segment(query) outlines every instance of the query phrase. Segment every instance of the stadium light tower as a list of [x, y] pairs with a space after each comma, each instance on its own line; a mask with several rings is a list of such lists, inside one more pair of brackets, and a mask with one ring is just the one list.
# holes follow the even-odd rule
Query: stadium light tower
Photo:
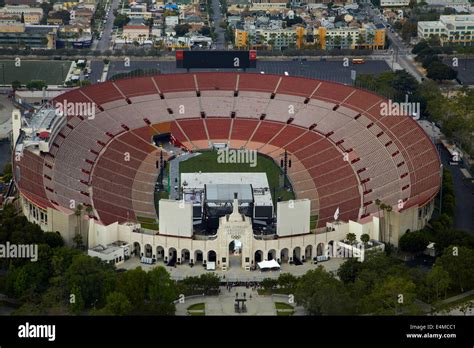
[[288, 170], [289, 167], [290, 169], [292, 164], [291, 159], [291, 154], [289, 157], [286, 148], [282, 158], [280, 160], [280, 167], [283, 171], [283, 180], [282, 187], [285, 188], [286, 188], [286, 184], [285, 180], [287, 176]]

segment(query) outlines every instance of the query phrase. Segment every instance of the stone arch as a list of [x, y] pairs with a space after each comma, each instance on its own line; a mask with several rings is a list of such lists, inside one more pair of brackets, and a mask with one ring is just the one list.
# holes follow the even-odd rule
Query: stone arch
[[139, 242], [134, 242], [133, 245], [133, 250], [134, 254], [138, 257], [139, 257], [143, 256], [141, 254], [141, 246]]
[[288, 248], [283, 248], [280, 252], [280, 262], [283, 263], [287, 263], [289, 260], [289, 252]]
[[148, 258], [152, 258], [153, 256], [153, 249], [151, 245], [150, 244], [146, 244], [144, 250], [144, 256]]
[[311, 260], [313, 256], [313, 246], [311, 245], [307, 245], [305, 249], [304, 259], [307, 260]]
[[270, 249], [267, 254], [267, 260], [276, 260], [277, 258], [277, 254], [275, 249]]
[[317, 246], [316, 256], [323, 256], [324, 254], [324, 243], [319, 243]]

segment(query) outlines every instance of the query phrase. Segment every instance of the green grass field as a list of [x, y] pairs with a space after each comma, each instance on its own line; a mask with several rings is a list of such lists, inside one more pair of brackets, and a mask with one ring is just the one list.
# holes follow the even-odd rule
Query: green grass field
[[40, 60], [34, 61], [30, 61], [21, 59], [19, 67], [15, 66], [15, 60], [0, 60], [0, 84], [10, 84], [15, 80], [20, 81], [23, 85], [33, 80], [40, 80], [45, 81], [46, 84], [51, 85], [59, 85], [63, 84], [72, 63], [71, 61]]
[[230, 163], [217, 163], [217, 151], [205, 151], [200, 155], [192, 158], [180, 163], [180, 173], [208, 172], [208, 173], [229, 172], [264, 172], [266, 173], [273, 199], [276, 200], [273, 196], [274, 188], [276, 188], [276, 196], [286, 200], [295, 199], [294, 192], [283, 189], [280, 189], [280, 168], [273, 160], [262, 155], [258, 154], [256, 166], [252, 168], [248, 164]]
[[294, 313], [294, 308], [290, 304], [282, 302], [276, 302], [275, 305], [275, 307], [277, 311], [277, 315], [280, 316], [292, 316]]
[[143, 217], [137, 216], [137, 219], [140, 223], [142, 227], [142, 228], [157, 231], [159, 231], [159, 226], [155, 219], [146, 217]]
[[199, 303], [192, 305], [187, 308], [188, 314], [192, 316], [204, 316], [205, 314], [205, 303]]

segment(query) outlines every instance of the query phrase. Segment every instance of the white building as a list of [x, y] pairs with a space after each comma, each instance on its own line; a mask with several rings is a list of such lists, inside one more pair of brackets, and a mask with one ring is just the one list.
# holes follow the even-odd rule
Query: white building
[[179, 17], [177, 16], [167, 16], [165, 19], [165, 23], [166, 27], [174, 27], [179, 24]]
[[445, 16], [440, 16], [440, 21], [424, 21], [418, 22], [418, 37], [425, 39], [437, 35], [440, 39], [442, 44], [447, 43], [452, 43], [464, 45], [472, 45], [474, 38], [474, 15], [449, 15]]
[[404, 7], [409, 5], [410, 1], [411, 0], [381, 0], [380, 3], [382, 7]]

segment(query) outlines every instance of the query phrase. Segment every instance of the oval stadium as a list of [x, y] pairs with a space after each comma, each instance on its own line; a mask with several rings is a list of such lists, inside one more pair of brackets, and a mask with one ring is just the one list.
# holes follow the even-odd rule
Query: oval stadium
[[[239, 245], [241, 269], [250, 270], [263, 261], [298, 263], [320, 256], [350, 233], [369, 235], [374, 245], [389, 243], [396, 245], [404, 232], [422, 229], [431, 216], [441, 180], [439, 156], [430, 139], [411, 115], [386, 115], [382, 111], [389, 101], [373, 93], [342, 84], [305, 78], [265, 74], [204, 72], [200, 73], [167, 74], [110, 81], [76, 89], [61, 95], [30, 117], [13, 111], [13, 134], [15, 142], [14, 174], [24, 215], [47, 231], [58, 231], [69, 245], [79, 233], [90, 254], [116, 264], [136, 255], [147, 262], [203, 264], [225, 271], [231, 268], [232, 243]], [[256, 168], [244, 162], [255, 155]], [[222, 166], [207, 163], [216, 158]], [[187, 173], [179, 172], [187, 164]]]

